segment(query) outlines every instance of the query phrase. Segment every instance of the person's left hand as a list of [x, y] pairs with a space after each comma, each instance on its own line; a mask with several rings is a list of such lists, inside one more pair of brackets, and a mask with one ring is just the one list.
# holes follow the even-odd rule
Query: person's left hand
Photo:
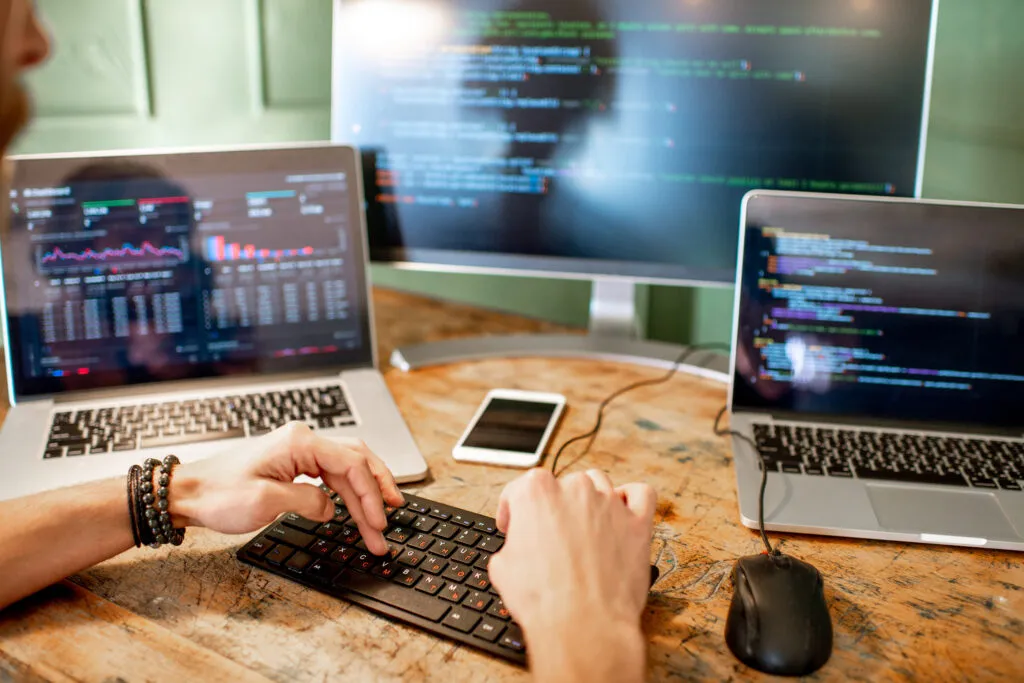
[[293, 512], [312, 520], [327, 522], [334, 516], [334, 502], [315, 485], [293, 482], [300, 474], [319, 479], [342, 497], [369, 550], [377, 555], [384, 555], [388, 548], [381, 532], [388, 527], [383, 504], [398, 506], [405, 502], [391, 473], [383, 462], [359, 440], [327, 438], [317, 434], [303, 423], [292, 423], [258, 439], [244, 441], [227, 452], [203, 461], [181, 464], [175, 470], [169, 490], [169, 507], [175, 527], [202, 526], [224, 533], [239, 534], [255, 531], [269, 524], [285, 512]]

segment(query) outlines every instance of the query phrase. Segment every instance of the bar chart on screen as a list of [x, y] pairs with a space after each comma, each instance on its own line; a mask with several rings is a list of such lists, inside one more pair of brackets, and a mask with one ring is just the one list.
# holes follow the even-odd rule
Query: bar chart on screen
[[205, 257], [207, 261], [215, 263], [237, 261], [277, 261], [284, 258], [305, 257], [324, 255], [330, 255], [331, 250], [337, 252], [337, 249], [323, 248], [318, 249], [309, 245], [291, 249], [269, 248], [258, 247], [254, 244], [244, 244], [238, 241], [230, 242], [223, 236], [206, 237], [205, 244]]

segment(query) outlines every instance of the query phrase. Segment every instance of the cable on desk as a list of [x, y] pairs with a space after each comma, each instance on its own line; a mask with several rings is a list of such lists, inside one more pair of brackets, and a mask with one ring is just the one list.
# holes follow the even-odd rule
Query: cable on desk
[[[698, 352], [712, 350], [731, 351], [731, 346], [713, 341], [712, 343], [700, 344], [687, 347], [674, 363], [670, 370], [664, 375], [658, 378], [640, 381], [629, 385], [613, 393], [603, 400], [599, 407], [594, 427], [588, 432], [576, 436], [563, 443], [556, 453], [552, 461], [551, 470], [556, 478], [561, 474], [556, 470], [559, 459], [566, 448], [575, 443], [590, 438], [596, 438], [603, 424], [604, 412], [608, 405], [617, 398], [632, 391], [643, 387], [656, 385], [666, 382], [673, 377], [683, 363]], [[563, 472], [589, 452], [590, 444], [578, 457], [563, 468]]]
[[763, 461], [758, 455], [758, 450], [755, 442], [746, 435], [732, 429], [719, 427], [721, 422], [729, 406], [723, 406], [716, 417], [714, 425], [714, 433], [718, 436], [733, 436], [746, 442], [753, 448], [761, 470], [761, 479], [759, 497], [758, 521], [760, 534], [764, 545], [769, 555], [775, 555], [779, 552], [772, 548], [765, 530], [764, 513], [764, 504], [768, 470]]

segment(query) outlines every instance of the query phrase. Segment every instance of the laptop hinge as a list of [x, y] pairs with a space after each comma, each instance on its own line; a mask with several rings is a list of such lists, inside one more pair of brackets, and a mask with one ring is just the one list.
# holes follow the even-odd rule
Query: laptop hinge
[[59, 404], [99, 401], [129, 397], [140, 398], [153, 398], [168, 394], [175, 394], [189, 391], [204, 392], [215, 390], [224, 392], [241, 391], [261, 385], [276, 384], [307, 380], [315, 378], [329, 378], [336, 377], [344, 372], [364, 368], [348, 366], [331, 369], [320, 368], [308, 371], [267, 375], [247, 375], [243, 377], [222, 377], [132, 386], [127, 386], [74, 392], [46, 397], [33, 397], [28, 400], [39, 400], [45, 398]]

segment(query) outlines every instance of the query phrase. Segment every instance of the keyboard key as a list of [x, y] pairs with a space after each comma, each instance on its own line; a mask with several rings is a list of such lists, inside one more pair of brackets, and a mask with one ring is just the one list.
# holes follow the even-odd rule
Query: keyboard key
[[346, 565], [358, 552], [354, 547], [342, 546], [332, 552], [330, 556], [332, 560]]
[[266, 561], [274, 565], [281, 565], [289, 558], [294, 551], [291, 547], [280, 545], [276, 545], [263, 557]]
[[378, 558], [370, 553], [357, 553], [349, 564], [354, 570], [365, 572], [370, 570]]
[[87, 451], [87, 447], [84, 445], [74, 445], [72, 446], [68, 446], [66, 453], [67, 457], [84, 456]]
[[317, 539], [309, 549], [311, 553], [321, 556], [328, 556], [337, 548], [337, 544], [321, 539]]
[[475, 531], [469, 530], [467, 529], [458, 535], [455, 539], [457, 543], [472, 547], [480, 540], [481, 534]]
[[485, 536], [481, 542], [475, 547], [479, 550], [491, 553], [497, 552], [503, 545], [504, 541], [501, 539], [494, 536]]
[[280, 543], [284, 543], [289, 545], [304, 549], [310, 546], [316, 538], [312, 535], [284, 526], [277, 525], [272, 527], [267, 531], [266, 535], [273, 540]]
[[471, 528], [475, 523], [465, 515], [457, 514], [452, 517], [450, 521], [454, 524], [467, 528]]
[[412, 525], [414, 529], [425, 533], [429, 533], [437, 526], [438, 522], [428, 517], [419, 517]]
[[452, 562], [447, 567], [443, 574], [444, 577], [452, 581], [462, 582], [466, 579], [470, 572], [467, 566]]
[[412, 501], [408, 501], [408, 509], [414, 512], [421, 514], [427, 514], [430, 510], [430, 506], [424, 504], [419, 502]]
[[456, 527], [448, 523], [442, 523], [433, 530], [433, 534], [445, 539], [452, 539], [458, 532]]
[[318, 528], [321, 524], [320, 522], [312, 521], [293, 513], [287, 513], [282, 519], [281, 521], [288, 526], [302, 530], [302, 531], [311, 532]]
[[422, 533], [419, 534], [409, 541], [408, 545], [419, 550], [425, 551], [433, 544], [435, 539], [431, 536]]
[[306, 575], [317, 581], [328, 585], [332, 583], [335, 577], [339, 575], [342, 570], [341, 566], [328, 560], [318, 559], [306, 570]]
[[424, 553], [414, 549], [408, 549], [403, 553], [399, 559], [401, 563], [411, 567], [415, 567], [419, 565], [425, 557]]
[[439, 556], [446, 558], [448, 557], [456, 550], [457, 546], [451, 541], [442, 540], [435, 543], [431, 548], [431, 552]]
[[998, 481], [1000, 488], [1006, 490], [1021, 491], [1022, 489], [1021, 485], [1015, 480], [1007, 478], [1003, 478]]
[[162, 448], [187, 444], [241, 438], [246, 436], [244, 429], [229, 429], [206, 432], [202, 434], [185, 434], [173, 436], [144, 436], [140, 441], [140, 448]]
[[447, 561], [429, 554], [424, 561], [420, 564], [419, 568], [423, 571], [432, 574], [437, 575], [444, 571], [447, 566]]
[[440, 508], [435, 507], [431, 509], [429, 515], [441, 520], [450, 520], [451, 514]]
[[455, 552], [451, 559], [459, 563], [467, 565], [472, 565], [477, 558], [479, 554], [477, 551], [464, 547], [460, 547]]
[[401, 584], [408, 587], [414, 586], [421, 577], [421, 573], [411, 568], [406, 567], [400, 570], [397, 575], [395, 580]]
[[251, 542], [246, 551], [248, 555], [259, 558], [263, 557], [274, 545], [270, 540], [261, 537]]
[[490, 586], [489, 576], [485, 571], [477, 570], [472, 573], [466, 583], [471, 586], [481, 591], [487, 590]]
[[428, 575], [423, 577], [421, 581], [416, 586], [416, 590], [424, 592], [430, 595], [435, 595], [445, 586], [445, 581], [439, 577]]
[[341, 542], [347, 545], [354, 545], [359, 542], [361, 537], [357, 528], [350, 525], [345, 525], [342, 530], [342, 533], [339, 539]]
[[508, 629], [499, 641], [500, 645], [515, 651], [520, 652], [525, 651], [525, 642], [522, 636], [522, 632], [518, 626], [513, 624]]
[[475, 568], [480, 569], [487, 570], [491, 556], [491, 553], [481, 553], [479, 557], [474, 565]]
[[[335, 580], [335, 586], [351, 591], [437, 623], [447, 613], [449, 606], [433, 597], [407, 589], [406, 579], [399, 583], [391, 582], [369, 574], [357, 574], [345, 572]], [[416, 570], [407, 569], [405, 571], [417, 574]]]
[[451, 602], [458, 603], [462, 601], [469, 591], [466, 587], [456, 583], [448, 583], [440, 593], [441, 597]]
[[998, 487], [994, 479], [984, 477], [970, 477], [970, 484], [975, 487], [982, 488], [987, 488], [994, 489]]
[[319, 528], [315, 533], [319, 536], [329, 539], [337, 538], [342, 533], [342, 525], [333, 522], [329, 522], [320, 526]]
[[483, 521], [479, 521], [475, 524], [474, 528], [478, 531], [482, 533], [491, 535], [495, 534], [497, 530], [493, 523]]
[[471, 611], [454, 607], [442, 623], [463, 633], [470, 633], [480, 621], [481, 617]]
[[412, 532], [409, 529], [401, 527], [396, 527], [386, 535], [387, 539], [400, 543], [404, 543], [412, 536]]
[[503, 620], [509, 620], [511, 616], [508, 610], [504, 605], [503, 601], [499, 598], [493, 602], [487, 611], [487, 614]]
[[392, 523], [402, 526], [408, 526], [412, 525], [417, 521], [418, 517], [415, 513], [408, 510], [401, 510], [392, 517]]
[[478, 591], [470, 591], [469, 593], [463, 602], [463, 605], [479, 612], [483, 612], [490, 604], [492, 600], [491, 596], [489, 594]]
[[397, 563], [392, 560], [383, 560], [381, 563], [374, 567], [371, 573], [376, 576], [388, 579], [392, 578], [399, 570]]
[[476, 637], [491, 643], [496, 642], [499, 636], [505, 627], [503, 623], [484, 617], [475, 630], [473, 634]]
[[286, 568], [291, 572], [299, 574], [305, 571], [306, 568], [313, 562], [314, 558], [312, 555], [302, 551], [298, 551], [286, 562]]

